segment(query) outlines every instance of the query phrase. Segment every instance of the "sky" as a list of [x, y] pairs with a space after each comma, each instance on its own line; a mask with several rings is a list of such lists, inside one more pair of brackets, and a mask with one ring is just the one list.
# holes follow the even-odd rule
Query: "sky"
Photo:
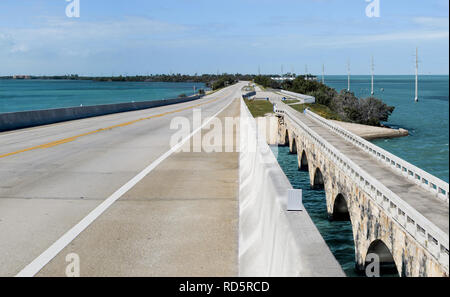
[[230, 0], [226, 1], [210, 0], [80, 0], [80, 16], [69, 18], [66, 14], [67, 0], [0, 0], [0, 75], [24, 74], [41, 75], [71, 74], [88, 75], [127, 75], [169, 73], [201, 74], [206, 73], [248, 73], [277, 74], [289, 72], [321, 74], [323, 64], [326, 74], [346, 74], [348, 60], [352, 74], [369, 74], [371, 55], [375, 62], [375, 74], [414, 74], [415, 48], [419, 48], [420, 74], [449, 74], [449, 0], [379, 0], [379, 17], [367, 17], [366, 10], [370, 0]]

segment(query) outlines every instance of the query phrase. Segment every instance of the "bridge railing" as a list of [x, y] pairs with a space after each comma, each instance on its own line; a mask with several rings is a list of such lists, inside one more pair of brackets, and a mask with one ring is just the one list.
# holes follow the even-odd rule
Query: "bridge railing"
[[412, 181], [426, 190], [434, 194], [439, 198], [449, 204], [449, 184], [442, 180], [432, 175], [404, 160], [377, 146], [332, 122], [325, 119], [309, 110], [305, 110], [306, 114], [313, 118], [324, 126], [335, 132], [354, 145], [362, 149], [384, 164], [390, 167], [408, 179]]
[[307, 95], [297, 93], [284, 90], [280, 90], [280, 93], [283, 95], [290, 96], [299, 99], [303, 101], [303, 103], [315, 103], [316, 99], [315, 97]]
[[380, 208], [384, 210], [387, 216], [397, 223], [421, 245], [436, 258], [439, 263], [448, 271], [449, 261], [449, 242], [447, 234], [430, 221], [380, 182], [369, 174], [305, 124], [299, 118], [295, 116], [294, 110], [290, 110], [288, 106], [284, 104], [276, 109], [289, 118], [291, 122], [305, 132], [310, 138], [324, 153], [329, 158], [346, 174], [356, 182]]

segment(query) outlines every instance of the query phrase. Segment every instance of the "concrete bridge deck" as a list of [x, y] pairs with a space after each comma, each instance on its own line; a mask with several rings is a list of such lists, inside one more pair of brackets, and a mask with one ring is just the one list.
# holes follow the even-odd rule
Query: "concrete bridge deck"
[[426, 218], [438, 227], [449, 236], [449, 205], [445, 202], [437, 198], [432, 194], [409, 180], [398, 174], [386, 166], [381, 165], [378, 161], [361, 149], [353, 145], [332, 131], [326, 128], [319, 123], [303, 113], [293, 111], [300, 120], [328, 141], [332, 145], [362, 168], [363, 168], [389, 189], [414, 208]]
[[[184, 117], [192, 124], [194, 108], [201, 109], [203, 119], [213, 116], [235, 99], [240, 97], [241, 83], [195, 101], [150, 109], [110, 115], [8, 132], [0, 133], [0, 276], [14, 276], [64, 236], [72, 228], [149, 166], [156, 163], [171, 149], [170, 138], [177, 130], [170, 130], [170, 124], [175, 117]], [[204, 249], [210, 248], [211, 254], [223, 252], [214, 264], [226, 259], [230, 262], [228, 266], [218, 264], [215, 273], [228, 275], [236, 271], [236, 259], [230, 260], [237, 235], [233, 231], [238, 213], [233, 211], [236, 205], [233, 189], [237, 180], [237, 156], [223, 157], [222, 165], [215, 157], [197, 159], [193, 153], [191, 159], [178, 156], [178, 169], [170, 159], [158, 170], [159, 174], [147, 196], [141, 195], [139, 184], [123, 201], [118, 201], [117, 208], [111, 209], [118, 217], [106, 215], [107, 224], [99, 230], [82, 251], [95, 247], [88, 259], [106, 260], [110, 270], [104, 267], [94, 271], [88, 271], [90, 275], [118, 274], [118, 269], [123, 269], [122, 274], [137, 275], [140, 266], [133, 266], [147, 250], [156, 246], [146, 245], [163, 234], [171, 235], [175, 246], [183, 241], [195, 241], [192, 226], [204, 226], [205, 236]], [[206, 254], [197, 263], [198, 268], [204, 264], [204, 269], [194, 270], [188, 275], [212, 273], [208, 263], [213, 263]], [[222, 169], [223, 178], [207, 187], [205, 177], [219, 177], [213, 173], [215, 169]], [[195, 220], [194, 212], [215, 211], [215, 218], [206, 215]], [[142, 227], [146, 223], [160, 229], [144, 234]], [[153, 198], [162, 193], [162, 189], [167, 190], [164, 197], [172, 200], [166, 202]], [[192, 210], [192, 225], [187, 227], [186, 214]], [[106, 256], [116, 248], [116, 258], [104, 259], [102, 253]], [[192, 186], [191, 195], [198, 194], [197, 200], [190, 200], [188, 188]], [[219, 183], [227, 188], [219, 188], [215, 196], [211, 192]], [[211, 172], [199, 171], [204, 166], [211, 166]], [[222, 240], [229, 239], [229, 245], [220, 247]], [[166, 247], [161, 240], [157, 247], [163, 251]], [[128, 255], [137, 257], [127, 265]], [[139, 219], [143, 219], [142, 225], [132, 225]], [[160, 209], [159, 221], [154, 215]], [[179, 269], [178, 275], [188, 271]], [[88, 263], [81, 258], [82, 266]], [[200, 183], [205, 191], [200, 193]], [[65, 274], [63, 269], [57, 275]], [[163, 274], [163, 270], [154, 269]], [[189, 248], [192, 252], [193, 243]]]
[[[65, 276], [66, 254], [77, 253], [82, 261], [82, 276], [205, 276], [236, 276], [238, 272], [238, 165], [238, 154], [234, 143], [233, 152], [227, 153], [219, 153], [193, 152], [193, 145], [191, 141], [190, 152], [179, 152], [172, 155], [125, 194], [36, 275], [39, 276]], [[239, 117], [240, 101], [235, 99], [229, 107], [217, 116], [223, 123], [225, 117]], [[202, 135], [208, 133], [212, 129], [202, 129]], [[238, 131], [234, 129], [232, 137], [236, 139]]]
[[[225, 117], [239, 117], [241, 89], [244, 83], [238, 84], [191, 102], [144, 110], [104, 116], [15, 131], [0, 133], [0, 276], [65, 276], [69, 260], [65, 257], [74, 253], [80, 256], [80, 276], [236, 276], [244, 269], [261, 265], [262, 261], [247, 260], [245, 264], [240, 263], [239, 246], [240, 236], [239, 183], [239, 122], [231, 131], [224, 129], [222, 139], [234, 139], [232, 152], [192, 152], [192, 142], [190, 152], [174, 152], [170, 140], [176, 130], [169, 129], [176, 116], [194, 123], [193, 109], [201, 109], [203, 119], [215, 116], [222, 124]], [[302, 275], [343, 276], [342, 270], [305, 212], [300, 219], [293, 213], [286, 219], [286, 210], [281, 207], [275, 216], [270, 215], [274, 225], [283, 232], [252, 233], [260, 237], [269, 238], [283, 236], [293, 243], [290, 257], [255, 272], [260, 276], [275, 275]], [[259, 187], [266, 194], [266, 199], [275, 205], [290, 185], [279, 166], [269, 174], [286, 182], [271, 192]], [[285, 241], [269, 242], [267, 246], [280, 246], [280, 250], [264, 258], [266, 264], [284, 255]], [[190, 135], [189, 142], [198, 135], [211, 132], [211, 127], [205, 126]], [[262, 199], [256, 199], [255, 213], [261, 208]], [[267, 250], [265, 246], [255, 245], [252, 251]], [[250, 230], [259, 230], [260, 224], [249, 224]], [[263, 179], [262, 184], [274, 184]], [[262, 215], [261, 222], [269, 221]], [[254, 212], [248, 207], [246, 214]]]

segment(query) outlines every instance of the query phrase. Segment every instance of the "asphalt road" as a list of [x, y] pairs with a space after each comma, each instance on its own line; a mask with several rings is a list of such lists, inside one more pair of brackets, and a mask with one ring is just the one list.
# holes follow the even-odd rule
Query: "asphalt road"
[[[239, 83], [198, 100], [181, 104], [86, 119], [3, 133], [0, 133], [0, 276], [14, 276], [34, 260], [110, 196], [163, 155], [170, 150], [170, 138], [177, 131], [169, 129], [172, 119], [176, 117], [186, 117], [192, 122], [194, 108], [201, 109], [203, 118], [215, 115], [240, 96], [240, 90], [244, 83]], [[117, 275], [126, 274], [126, 270], [116, 266], [113, 270], [102, 269], [97, 273], [91, 271], [90, 275]], [[140, 270], [129, 274], [142, 275], [151, 275], [150, 270]], [[166, 180], [160, 180], [159, 186], [170, 182], [170, 175], [166, 175]], [[222, 272], [218, 275], [231, 274], [233, 268]], [[95, 236], [90, 244], [96, 245]], [[96, 250], [96, 257], [103, 256]], [[202, 271], [212, 273], [207, 270], [199, 270], [200, 275]], [[109, 245], [104, 245], [105, 252]]]

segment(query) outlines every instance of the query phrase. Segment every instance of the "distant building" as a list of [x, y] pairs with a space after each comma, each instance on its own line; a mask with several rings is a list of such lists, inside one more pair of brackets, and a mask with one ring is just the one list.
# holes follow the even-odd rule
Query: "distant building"
[[317, 76], [311, 75], [312, 74], [308, 74], [304, 76], [304, 79], [310, 81], [317, 81]]
[[[281, 76], [271, 77], [272, 80], [279, 81], [285, 81], [289, 80], [291, 81], [297, 78], [297, 76], [289, 75], [284, 75], [286, 76]], [[313, 75], [309, 74], [301, 76], [298, 77], [302, 77], [306, 80], [311, 81], [317, 81], [317, 77]]]
[[272, 80], [279, 81], [284, 81], [289, 80], [291, 81], [295, 79], [295, 77], [291, 76], [284, 76], [280, 77], [271, 77]]
[[13, 79], [30, 79], [31, 77], [32, 76], [26, 75], [13, 75]]

